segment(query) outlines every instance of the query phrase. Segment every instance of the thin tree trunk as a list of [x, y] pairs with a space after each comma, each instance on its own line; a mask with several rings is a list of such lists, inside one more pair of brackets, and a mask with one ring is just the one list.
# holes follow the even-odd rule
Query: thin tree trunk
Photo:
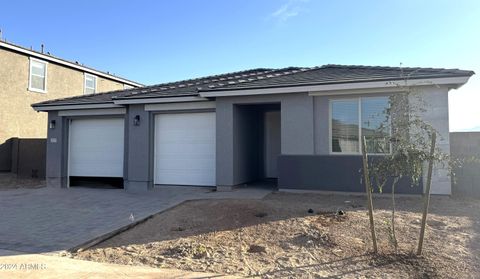
[[373, 244], [373, 249], [375, 254], [378, 252], [376, 235], [373, 214], [373, 207], [372, 194], [369, 173], [368, 165], [368, 161], [366, 149], [366, 144], [365, 137], [363, 137], [362, 144], [361, 143], [362, 149], [363, 165], [364, 179], [366, 190], [367, 199], [369, 215], [370, 226]]
[[435, 149], [436, 139], [436, 133], [434, 132], [433, 131], [432, 138], [430, 154], [430, 157], [427, 176], [426, 192], [424, 195], [424, 206], [422, 219], [420, 235], [417, 252], [417, 256], [422, 254], [426, 225], [428, 212], [428, 210], [430, 199], [431, 182], [433, 165], [434, 162], [433, 157]]
[[399, 180], [399, 177], [395, 177], [392, 186], [392, 215], [391, 219], [392, 235], [392, 240], [394, 245], [395, 251], [396, 253], [398, 248], [398, 243], [396, 238], [395, 223], [395, 212], [396, 208], [395, 199], [395, 187]]

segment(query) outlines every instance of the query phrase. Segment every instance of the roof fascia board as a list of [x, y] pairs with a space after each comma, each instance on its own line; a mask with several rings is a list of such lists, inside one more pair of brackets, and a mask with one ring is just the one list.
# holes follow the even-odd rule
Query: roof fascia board
[[458, 76], [460, 77], [436, 78], [420, 79], [385, 81], [363, 82], [347, 83], [331, 84], [315, 85], [297, 86], [256, 89], [247, 89], [225, 90], [200, 92], [200, 97], [212, 97], [233, 96], [252, 95], [275, 94], [306, 92], [315, 92], [315, 94], [322, 95], [319, 92], [329, 91], [327, 92], [350, 90], [368, 89], [383, 88], [381, 89], [390, 88], [398, 90], [403, 86], [419, 86], [450, 85], [454, 88], [457, 88], [467, 82], [470, 76]]
[[33, 106], [34, 111], [50, 111], [71, 110], [85, 109], [112, 108], [121, 108], [124, 106], [109, 103], [106, 103], [102, 104], [87, 104], [65, 105], [45, 105]]
[[106, 109], [96, 109], [66, 110], [62, 110], [58, 112], [59, 117], [60, 116], [88, 116], [93, 115], [91, 116], [102, 115], [122, 115], [126, 113], [126, 108], [108, 108]]
[[131, 81], [118, 77], [111, 75], [74, 63], [70, 62], [48, 55], [40, 53], [20, 47], [3, 42], [0, 41], [0, 47], [3, 47], [21, 53], [40, 59], [56, 63], [85, 72], [89, 73], [120, 82], [125, 84], [132, 85], [138, 87], [142, 87], [145, 85]]
[[400, 88], [395, 88], [397, 87], [393, 88], [375, 88], [355, 89], [339, 90], [317, 91], [313, 91], [308, 93], [309, 96], [321, 96], [340, 95], [363, 94], [368, 94], [389, 93], [396, 93], [403, 92], [407, 91]]
[[194, 96], [187, 96], [185, 97], [173, 97], [153, 98], [149, 98], [127, 99], [118, 99], [114, 100], [114, 104], [120, 105], [131, 104], [142, 104], [163, 103], [188, 102], [204, 101], [208, 101], [208, 99], [206, 98]]
[[152, 104], [146, 104], [145, 107], [145, 111], [167, 111], [182, 110], [203, 109], [215, 109], [216, 105], [215, 101], [208, 101], [206, 102], [190, 102], [174, 103]]

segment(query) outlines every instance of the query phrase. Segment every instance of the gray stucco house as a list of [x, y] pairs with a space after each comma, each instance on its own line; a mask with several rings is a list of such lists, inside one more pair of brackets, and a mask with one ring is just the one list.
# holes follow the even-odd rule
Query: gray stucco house
[[[439, 131], [442, 137], [439, 146], [449, 152], [448, 92], [465, 84], [474, 72], [454, 69], [409, 68], [330, 65], [310, 68], [256, 69], [138, 88], [47, 101], [32, 105], [36, 111], [48, 112], [47, 175], [48, 186], [67, 187], [84, 183], [115, 182], [132, 192], [147, 191], [155, 185], [184, 185], [230, 187], [268, 178], [278, 178], [278, 188], [286, 190], [363, 191], [359, 171], [361, 167], [360, 140], [361, 136], [372, 136], [372, 140], [378, 140], [378, 135], [371, 135], [388, 103], [388, 95], [399, 93], [398, 83], [405, 82], [417, 88], [429, 106], [423, 117]], [[432, 192], [438, 194], [451, 194], [451, 183], [446, 170], [435, 168]], [[401, 193], [421, 193], [420, 187], [412, 188], [405, 184], [397, 190]]]

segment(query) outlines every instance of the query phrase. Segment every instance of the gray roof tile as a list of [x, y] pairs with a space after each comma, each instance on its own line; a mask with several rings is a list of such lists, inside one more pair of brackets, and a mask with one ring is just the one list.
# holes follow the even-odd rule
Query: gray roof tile
[[411, 68], [368, 66], [338, 65], [324, 65], [326, 66], [308, 68], [300, 67], [292, 67], [277, 69], [271, 69], [261, 68], [180, 81], [124, 90], [113, 91], [104, 93], [85, 95], [47, 101], [31, 105], [35, 107], [42, 106], [88, 104], [111, 103], [119, 99], [134, 99], [191, 96], [196, 96], [202, 91], [233, 90], [307, 85], [341, 83], [392, 80], [405, 79], [434, 78], [464, 76], [471, 76], [475, 72], [455, 69], [429, 68]]

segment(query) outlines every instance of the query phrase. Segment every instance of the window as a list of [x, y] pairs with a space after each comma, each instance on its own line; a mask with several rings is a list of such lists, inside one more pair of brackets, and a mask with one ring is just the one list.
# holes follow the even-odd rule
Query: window
[[84, 78], [84, 94], [91, 94], [96, 93], [97, 77], [93, 75], [85, 73]]
[[331, 110], [332, 116], [331, 123], [332, 145], [332, 152], [354, 153], [358, 153], [360, 149], [359, 140], [359, 109], [358, 100], [340, 100], [331, 102]]
[[134, 87], [130, 85], [126, 84], [124, 84], [124, 90], [131, 89], [135, 88]]
[[29, 86], [29, 90], [37, 92], [46, 93], [47, 89], [47, 62], [46, 62], [32, 58], [30, 58], [30, 65]]
[[356, 154], [360, 153], [361, 147], [361, 138], [366, 137], [367, 152], [373, 154], [385, 154], [391, 152], [391, 146], [389, 140], [391, 133], [389, 119], [387, 113], [389, 106], [389, 101], [388, 97], [365, 97], [361, 98], [330, 100], [331, 120], [330, 126], [331, 132], [331, 153]]

